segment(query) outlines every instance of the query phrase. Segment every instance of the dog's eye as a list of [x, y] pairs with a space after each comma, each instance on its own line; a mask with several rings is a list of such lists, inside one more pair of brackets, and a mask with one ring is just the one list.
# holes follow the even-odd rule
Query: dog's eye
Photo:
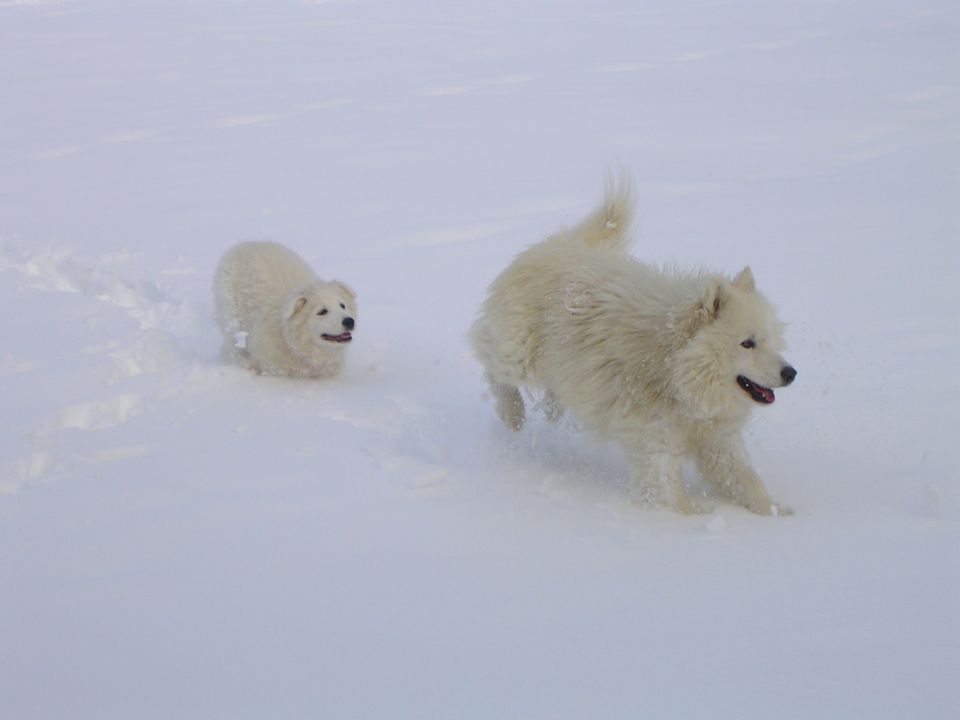
[[324, 308], [317, 313], [317, 314], [321, 316], [326, 315], [328, 312], [329, 311], [325, 308]]
[[340, 303], [340, 305], [341, 309], [345, 309], [345, 305], [342, 303]]
[[741, 345], [744, 348], [749, 349], [753, 349], [756, 345], [754, 339], [747, 339], [742, 342]]

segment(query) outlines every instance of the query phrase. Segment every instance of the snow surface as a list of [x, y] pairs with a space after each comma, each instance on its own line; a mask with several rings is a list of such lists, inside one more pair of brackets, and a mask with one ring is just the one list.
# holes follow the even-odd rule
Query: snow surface
[[[2, 718], [954, 718], [960, 703], [960, 465], [958, 461], [960, 72], [957, 4], [932, 0], [553, 2], [508, 1], [6, 0], [0, 2], [0, 474], [0, 712]], [[464, 335], [489, 280], [523, 247], [586, 212], [600, 196], [603, 171], [623, 165], [639, 187], [638, 257], [735, 272], [748, 262], [785, 319], [799, 381], [757, 414], [746, 441], [773, 496], [797, 510], [791, 518], [760, 518], [708, 497], [709, 514], [688, 518], [631, 506], [620, 452], [536, 417], [520, 435], [499, 428]], [[229, 244], [252, 237], [279, 240], [298, 250], [322, 275], [342, 277], [359, 290], [361, 314], [344, 377], [329, 383], [255, 377], [219, 362], [209, 285], [215, 263]]]

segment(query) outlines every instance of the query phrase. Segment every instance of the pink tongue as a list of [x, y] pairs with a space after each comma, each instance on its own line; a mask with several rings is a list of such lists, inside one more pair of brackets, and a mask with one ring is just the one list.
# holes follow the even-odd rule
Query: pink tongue
[[763, 397], [766, 402], [771, 403], [775, 401], [775, 396], [773, 390], [766, 388], [761, 388], [761, 392]]

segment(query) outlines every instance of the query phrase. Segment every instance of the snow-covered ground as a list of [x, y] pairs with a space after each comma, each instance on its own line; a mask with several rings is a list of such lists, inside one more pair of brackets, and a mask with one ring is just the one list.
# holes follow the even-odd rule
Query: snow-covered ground
[[[953, 718], [960, 703], [960, 466], [957, 439], [960, 354], [960, 66], [957, 4], [945, 0], [715, 1], [235, 0], [0, 0], [0, 598], [0, 718]], [[734, 272], [747, 263], [785, 318], [798, 382], [756, 415], [746, 441], [773, 495], [797, 511], [789, 518], [761, 518], [707, 497], [708, 514], [683, 518], [630, 505], [620, 452], [536, 417], [520, 435], [499, 427], [464, 336], [489, 280], [523, 247], [587, 211], [599, 197], [605, 168], [630, 169], [641, 201], [637, 256]], [[329, 383], [255, 377], [219, 362], [209, 287], [216, 260], [231, 243], [248, 238], [278, 239], [299, 251], [323, 275], [344, 278], [360, 292], [360, 318], [344, 377]]]

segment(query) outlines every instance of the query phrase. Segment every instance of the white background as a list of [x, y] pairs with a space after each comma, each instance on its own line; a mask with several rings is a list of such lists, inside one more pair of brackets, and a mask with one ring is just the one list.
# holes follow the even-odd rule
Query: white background
[[[0, 714], [5, 718], [949, 718], [960, 704], [960, 596], [958, 462], [960, 29], [955, 3], [926, 0], [572, 2], [394, 0], [0, 1], [0, 653]], [[637, 257], [734, 273], [747, 263], [784, 319], [798, 381], [755, 415], [746, 442], [773, 496], [797, 510], [790, 518], [762, 518], [704, 496], [705, 515], [685, 518], [630, 505], [620, 451], [593, 443], [569, 421], [553, 428], [537, 415], [519, 435], [499, 427], [464, 336], [489, 281], [520, 249], [587, 212], [599, 199], [605, 169], [629, 169], [638, 187]], [[209, 283], [218, 258], [234, 241], [269, 238], [296, 248], [323, 276], [345, 279], [360, 292], [360, 318], [344, 376], [329, 383], [255, 377], [219, 362]]]

